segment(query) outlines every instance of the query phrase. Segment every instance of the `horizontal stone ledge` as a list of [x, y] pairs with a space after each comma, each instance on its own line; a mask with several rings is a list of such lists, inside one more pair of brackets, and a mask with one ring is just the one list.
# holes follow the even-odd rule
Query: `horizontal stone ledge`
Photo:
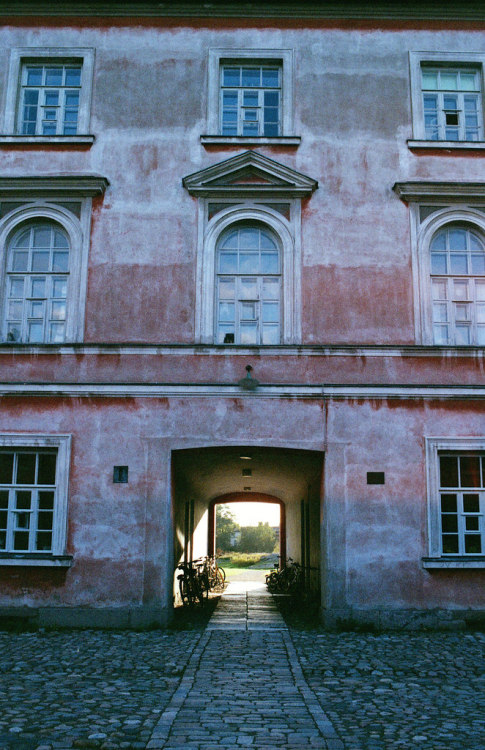
[[72, 145], [90, 145], [94, 143], [95, 139], [95, 135], [68, 135], [70, 136], [60, 135], [51, 136], [39, 135], [35, 136], [31, 135], [10, 135], [0, 134], [0, 146], [19, 145], [26, 145], [30, 146], [34, 145], [45, 146]]
[[424, 569], [485, 569], [485, 557], [465, 556], [458, 556], [454, 557], [432, 557], [422, 558], [422, 565]]

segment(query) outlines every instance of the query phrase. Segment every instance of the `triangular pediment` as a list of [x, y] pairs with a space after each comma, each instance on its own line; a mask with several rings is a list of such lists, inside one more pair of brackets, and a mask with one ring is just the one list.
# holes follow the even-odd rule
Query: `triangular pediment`
[[255, 197], [259, 195], [295, 197], [303, 197], [311, 195], [318, 186], [317, 181], [280, 163], [253, 151], [247, 151], [241, 154], [218, 163], [184, 178], [183, 184], [190, 194], [202, 197], [240, 196]]

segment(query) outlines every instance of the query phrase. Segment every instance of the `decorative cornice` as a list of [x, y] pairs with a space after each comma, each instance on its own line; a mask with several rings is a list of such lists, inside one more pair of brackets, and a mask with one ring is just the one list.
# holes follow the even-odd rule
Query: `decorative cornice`
[[0, 197], [24, 195], [46, 197], [50, 195], [76, 197], [91, 197], [103, 195], [109, 184], [108, 178], [99, 175], [72, 174], [66, 175], [22, 176], [0, 176]]
[[484, 21], [482, 2], [466, 0], [460, 3], [442, 1], [439, 5], [431, 0], [412, 2], [381, 0], [375, 0], [371, 3], [347, 0], [303, 0], [298, 3], [281, 0], [267, 0], [263, 3], [223, 0], [216, 0], [206, 3], [177, 0], [162, 2], [146, 2], [126, 3], [119, 0], [102, 0], [98, 2], [79, 0], [75, 2], [52, 3], [48, 0], [28, 1], [22, 0], [0, 1], [0, 16], [70, 16], [99, 17], [108, 16], [131, 17], [240, 17], [284, 18], [361, 19], [404, 19], [469, 20]]
[[317, 181], [272, 159], [252, 150], [248, 150], [236, 156], [184, 177], [182, 181], [183, 185], [191, 195], [199, 197], [240, 197], [244, 196], [257, 197], [264, 195], [272, 197], [306, 197], [312, 194], [318, 187]]
[[393, 187], [394, 192], [405, 202], [418, 201], [424, 199], [432, 199], [445, 200], [448, 202], [463, 201], [463, 199], [478, 201], [485, 201], [485, 182], [447, 182], [414, 181], [410, 182], [396, 182]]
[[0, 397], [62, 397], [83, 398], [203, 398], [207, 397], [230, 398], [239, 398], [316, 399], [323, 400], [327, 399], [416, 400], [466, 400], [473, 401], [485, 399], [485, 386], [431, 385], [411, 385], [363, 384], [359, 385], [339, 384], [259, 384], [255, 390], [245, 389], [236, 384], [222, 383], [186, 383], [180, 384], [152, 383], [0, 383]]
[[401, 346], [383, 345], [309, 345], [240, 346], [232, 345], [181, 344], [113, 343], [100, 343], [24, 344], [1, 342], [0, 347], [0, 361], [2, 356], [36, 356], [42, 355], [59, 356], [99, 355], [130, 356], [134, 355], [149, 356], [173, 356], [246, 357], [331, 357], [386, 358], [434, 358], [442, 362], [457, 358], [462, 359], [485, 360], [485, 347], [469, 346], [405, 345]]

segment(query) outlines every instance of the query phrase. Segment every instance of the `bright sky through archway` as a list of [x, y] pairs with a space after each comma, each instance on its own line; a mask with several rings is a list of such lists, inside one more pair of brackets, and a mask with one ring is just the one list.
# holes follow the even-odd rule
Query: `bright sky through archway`
[[237, 523], [241, 526], [257, 526], [259, 522], [267, 523], [271, 526], [279, 526], [280, 520], [280, 508], [279, 504], [254, 502], [236, 502], [226, 505], [234, 516]]

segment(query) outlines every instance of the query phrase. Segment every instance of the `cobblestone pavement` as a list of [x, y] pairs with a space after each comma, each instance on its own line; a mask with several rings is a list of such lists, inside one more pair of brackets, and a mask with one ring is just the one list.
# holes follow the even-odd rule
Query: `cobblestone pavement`
[[[209, 627], [144, 633], [96, 631], [13, 633], [0, 632], [0, 750], [63, 750], [68, 748], [222, 750], [250, 747], [259, 750], [314, 748], [333, 750], [485, 750], [485, 635], [481, 633], [372, 634], [356, 633], [330, 634], [319, 629], [285, 628], [268, 599], [255, 600], [250, 591], [249, 596], [222, 600]], [[227, 616], [231, 610], [234, 616], [233, 625]]]

